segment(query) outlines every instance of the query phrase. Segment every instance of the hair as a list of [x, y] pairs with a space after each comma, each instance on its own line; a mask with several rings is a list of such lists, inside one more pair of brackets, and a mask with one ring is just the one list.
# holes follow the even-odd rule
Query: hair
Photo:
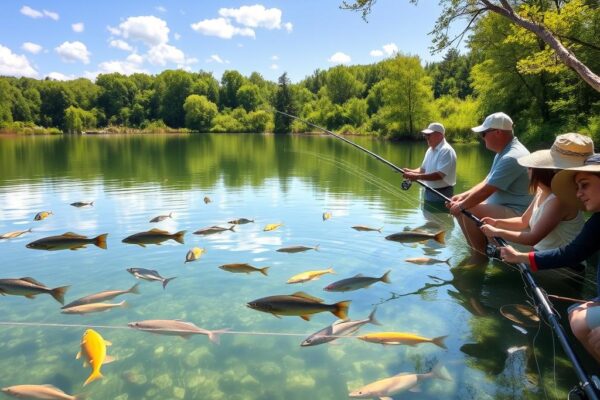
[[531, 176], [529, 184], [529, 192], [534, 194], [541, 183], [548, 187], [552, 187], [551, 186], [552, 177], [559, 171], [555, 169], [535, 168], [531, 168]]

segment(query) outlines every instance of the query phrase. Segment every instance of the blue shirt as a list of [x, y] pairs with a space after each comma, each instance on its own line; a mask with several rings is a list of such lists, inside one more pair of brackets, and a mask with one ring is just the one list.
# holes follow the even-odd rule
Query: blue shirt
[[523, 213], [533, 198], [529, 193], [529, 180], [526, 168], [518, 164], [517, 160], [521, 157], [529, 155], [529, 151], [519, 142], [517, 138], [513, 138], [512, 141], [507, 144], [503, 150], [496, 155], [489, 173], [486, 178], [486, 183], [498, 189], [485, 201], [489, 204], [494, 204], [506, 206], [520, 213]]

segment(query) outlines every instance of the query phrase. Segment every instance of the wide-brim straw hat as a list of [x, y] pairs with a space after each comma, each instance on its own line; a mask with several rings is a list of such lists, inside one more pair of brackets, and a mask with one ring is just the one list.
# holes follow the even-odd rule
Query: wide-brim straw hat
[[584, 210], [584, 206], [577, 197], [577, 186], [575, 180], [577, 173], [582, 172], [600, 173], [600, 154], [594, 154], [585, 161], [584, 165], [577, 167], [566, 169], [559, 172], [553, 177], [551, 184], [552, 192], [566, 205], [575, 207]]
[[530, 168], [553, 169], [564, 169], [582, 166], [587, 158], [594, 154], [594, 145], [592, 139], [586, 136], [576, 133], [566, 133], [556, 137], [551, 149], [537, 151], [528, 155], [518, 159], [518, 163], [523, 166]]

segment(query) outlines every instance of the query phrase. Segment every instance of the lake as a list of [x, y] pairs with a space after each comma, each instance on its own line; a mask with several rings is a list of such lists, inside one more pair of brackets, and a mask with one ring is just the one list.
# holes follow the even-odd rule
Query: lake
[[[419, 185], [403, 192], [399, 174], [353, 147], [328, 136], [190, 135], [16, 137], [0, 136], [0, 233], [31, 228], [32, 232], [0, 243], [1, 278], [31, 277], [52, 288], [67, 285], [66, 302], [103, 290], [128, 289], [138, 282], [140, 294], [127, 294], [109, 302], [126, 300], [127, 306], [85, 315], [62, 315], [59, 303], [45, 293], [31, 300], [21, 296], [0, 296], [0, 387], [21, 384], [52, 384], [71, 394], [86, 393], [93, 399], [342, 399], [365, 384], [401, 373], [425, 373], [440, 364], [453, 380], [422, 379], [419, 393], [406, 393], [396, 398], [445, 399], [563, 398], [577, 381], [559, 345], [546, 325], [521, 328], [500, 314], [502, 306], [528, 303], [519, 273], [500, 262], [474, 262], [459, 228], [448, 215], [421, 209]], [[330, 303], [350, 300], [349, 318], [365, 319], [375, 307], [380, 326], [365, 324], [358, 333], [394, 331], [413, 333], [428, 338], [444, 336], [446, 349], [428, 342], [415, 346], [374, 344], [353, 338], [340, 338], [333, 343], [301, 348], [304, 338], [334, 322], [337, 318], [329, 312], [314, 314], [308, 322], [296, 316], [277, 317], [246, 307], [247, 302], [267, 296], [292, 294], [301, 291]], [[118, 360], [102, 367], [103, 379], [82, 387], [91, 370], [75, 359], [84, 331], [89, 325], [112, 343], [107, 352]], [[151, 319], [182, 319], [209, 330], [228, 329], [217, 346], [201, 335], [185, 339], [128, 329], [129, 322]], [[480, 145], [458, 145], [458, 192], [478, 182], [487, 172], [494, 156]], [[397, 143], [354, 137], [350, 138], [401, 167], [418, 167], [426, 150], [425, 143]], [[108, 232], [107, 250], [91, 245], [79, 250], [44, 251], [25, 248], [30, 241], [70, 231], [91, 237]], [[429, 220], [446, 231], [445, 245], [431, 241], [410, 245], [385, 240], [385, 235], [425, 225]], [[174, 232], [186, 229], [184, 245], [172, 240], [144, 247], [121, 242], [127, 236], [154, 228]], [[329, 283], [360, 274], [378, 278], [390, 269], [390, 283], [378, 282], [367, 288], [343, 293], [323, 291]], [[593, 294], [593, 272], [581, 292], [576, 283], [567, 285], [561, 274], [539, 278], [548, 285], [548, 292], [579, 297]], [[125, 270], [132, 267], [155, 269], [164, 277], [177, 277], [163, 289], [161, 283], [137, 280]], [[204, 236], [191, 233], [214, 224], [229, 228], [228, 221], [244, 217], [255, 222], [236, 226], [235, 230]], [[305, 271], [329, 268], [337, 272], [306, 283], [286, 284], [288, 278]], [[270, 267], [267, 273], [234, 274], [217, 267], [233, 263], [248, 263], [258, 268]], [[451, 264], [415, 265], [404, 260], [426, 254]], [[293, 244], [319, 248], [289, 255], [275, 250]], [[196, 246], [206, 250], [198, 261], [184, 263], [187, 251]], [[355, 224], [381, 228], [382, 233], [351, 230]], [[172, 212], [174, 216], [158, 223], [148, 223], [151, 218]], [[40, 210], [54, 213], [40, 222], [32, 219]], [[93, 206], [75, 208], [69, 203], [94, 200]], [[278, 229], [266, 232], [262, 228], [271, 223], [282, 223]], [[566, 304], [555, 305], [564, 316]]]

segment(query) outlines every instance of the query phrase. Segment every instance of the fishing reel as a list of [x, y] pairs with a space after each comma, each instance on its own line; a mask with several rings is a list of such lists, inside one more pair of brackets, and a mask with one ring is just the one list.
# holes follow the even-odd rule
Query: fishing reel
[[485, 251], [486, 255], [490, 258], [501, 259], [500, 250], [498, 247], [490, 243], [489, 242], [486, 246]]
[[412, 181], [408, 179], [404, 179], [401, 184], [401, 188], [404, 190], [409, 190], [412, 184]]

